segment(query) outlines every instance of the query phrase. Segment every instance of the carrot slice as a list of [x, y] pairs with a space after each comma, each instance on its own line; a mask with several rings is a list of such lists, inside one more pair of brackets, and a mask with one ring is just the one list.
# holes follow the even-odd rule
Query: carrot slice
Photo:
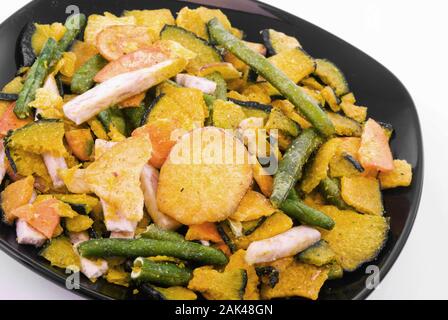
[[2, 137], [6, 136], [9, 130], [14, 130], [20, 128], [24, 126], [32, 121], [30, 118], [24, 119], [19, 119], [15, 114], [13, 110], [14, 110], [15, 106], [15, 102], [12, 102], [5, 111], [0, 119], [0, 137]]
[[166, 60], [169, 58], [160, 48], [156, 47], [152, 47], [147, 49], [142, 49], [125, 55], [116, 60], [109, 63], [100, 71], [95, 75], [94, 81], [100, 83], [110, 79], [118, 75], [129, 72], [144, 68], [150, 67]]
[[171, 139], [172, 134], [178, 127], [175, 122], [165, 119], [160, 119], [156, 121], [136, 129], [131, 135], [134, 136], [148, 135], [151, 141], [152, 147], [152, 155], [149, 161], [150, 165], [156, 168], [161, 168], [163, 164], [167, 158], [172, 148], [176, 143], [176, 141]]
[[60, 216], [57, 211], [58, 206], [57, 205], [58, 203], [56, 199], [49, 199], [38, 203], [34, 205], [28, 204], [20, 207], [14, 210], [13, 214], [17, 217], [24, 220], [31, 226], [49, 239], [52, 237], [56, 229], [60, 222]]
[[190, 225], [185, 237], [187, 241], [188, 240], [202, 240], [211, 241], [215, 243], [222, 243], [223, 240], [218, 231], [215, 223], [206, 222], [201, 224]]
[[367, 171], [376, 170], [383, 172], [391, 172], [394, 168], [392, 153], [389, 144], [388, 139], [382, 127], [377, 122], [370, 118], [365, 124], [361, 138], [361, 144], [358, 152], [360, 161], [362, 165]]

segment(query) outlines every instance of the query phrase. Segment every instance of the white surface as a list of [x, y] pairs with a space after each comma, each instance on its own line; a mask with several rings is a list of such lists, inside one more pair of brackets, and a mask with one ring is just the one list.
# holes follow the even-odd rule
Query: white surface
[[[390, 69], [404, 84], [412, 95], [418, 109], [424, 137], [425, 159], [425, 186], [418, 216], [409, 239], [399, 258], [388, 275], [370, 297], [372, 299], [448, 299], [447, 283], [445, 269], [448, 264], [445, 233], [448, 226], [448, 218], [447, 205], [442, 193], [446, 190], [447, 171], [445, 167], [448, 159], [447, 144], [448, 139], [447, 120], [448, 112], [445, 98], [447, 94], [446, 81], [448, 70], [448, 54], [446, 38], [448, 5], [446, 1], [407, 1], [373, 0], [369, 1], [341, 0], [337, 1], [321, 0], [317, 6], [315, 1], [292, 0], [280, 0], [266, 2], [292, 13], [325, 29], [347, 41], [370, 55]], [[78, 299], [76, 295], [62, 289], [22, 266], [0, 251], [0, 299]], [[1, 22], [29, 1], [24, 0], [2, 1]]]

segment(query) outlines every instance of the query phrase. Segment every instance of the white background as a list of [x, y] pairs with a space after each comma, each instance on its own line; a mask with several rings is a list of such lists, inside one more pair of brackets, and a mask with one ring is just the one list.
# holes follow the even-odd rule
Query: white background
[[[424, 190], [419, 212], [409, 239], [399, 258], [388, 275], [376, 290], [371, 294], [370, 299], [448, 299], [447, 281], [448, 252], [447, 248], [448, 218], [447, 184], [448, 146], [448, 106], [447, 102], [448, 92], [448, 53], [447, 46], [448, 16], [448, 2], [441, 0], [416, 1], [412, 0], [340, 0], [336, 1], [326, 0], [313, 1], [307, 0], [266, 0], [266, 2], [296, 15], [325, 29], [347, 41], [378, 60], [398, 76], [410, 92], [417, 106], [423, 130], [425, 154], [425, 177]], [[79, 299], [78, 296], [55, 285], [29, 270], [0, 251], [0, 299]], [[27, 0], [7, 0], [1, 2], [0, 21], [4, 20], [28, 2]]]

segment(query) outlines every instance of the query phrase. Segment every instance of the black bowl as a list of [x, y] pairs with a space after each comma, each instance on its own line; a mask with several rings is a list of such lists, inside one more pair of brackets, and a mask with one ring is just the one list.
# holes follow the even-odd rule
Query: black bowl
[[[4, 84], [14, 76], [17, 68], [15, 50], [18, 35], [25, 24], [30, 21], [45, 23], [57, 21], [65, 22], [67, 5], [77, 4], [82, 13], [90, 14], [108, 11], [120, 15], [124, 9], [145, 9], [168, 8], [174, 13], [187, 4], [192, 8], [201, 3], [205, 5], [223, 8], [234, 26], [244, 30], [248, 40], [261, 42], [260, 29], [271, 28], [282, 31], [298, 37], [306, 50], [314, 57], [325, 57], [336, 63], [344, 72], [351, 87], [360, 103], [369, 107], [369, 115], [375, 119], [393, 124], [396, 134], [391, 144], [395, 158], [405, 159], [412, 164], [414, 176], [412, 185], [408, 188], [401, 188], [384, 192], [384, 202], [387, 216], [391, 217], [391, 228], [389, 238], [384, 248], [376, 260], [370, 263], [379, 266], [382, 280], [399, 255], [407, 239], [416, 216], [423, 184], [423, 150], [420, 126], [415, 106], [408, 92], [399, 80], [388, 70], [375, 60], [349, 44], [322, 29], [288, 13], [265, 4], [250, 0], [230, 0], [195, 1], [191, 2], [170, 0], [152, 1], [136, 0], [132, 1], [108, 0], [77, 1], [71, 0], [35, 0], [6, 20], [0, 27], [0, 84]], [[16, 243], [15, 229], [0, 223], [0, 247], [12, 257], [49, 279], [61, 285], [65, 284], [66, 274], [62, 270], [52, 267], [38, 255], [38, 250], [28, 246], [21, 246]], [[365, 299], [371, 291], [364, 286], [368, 275], [364, 265], [355, 272], [345, 274], [344, 279], [327, 282], [320, 294], [320, 299]], [[81, 289], [74, 292], [93, 298], [112, 299], [133, 298], [129, 291], [101, 280], [94, 284], [83, 278], [81, 282]]]

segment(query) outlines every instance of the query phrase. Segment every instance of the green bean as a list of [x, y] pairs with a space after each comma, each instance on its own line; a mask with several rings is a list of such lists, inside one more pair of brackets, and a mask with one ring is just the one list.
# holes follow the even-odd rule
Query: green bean
[[149, 282], [157, 285], [168, 286], [183, 286], [187, 285], [192, 275], [191, 270], [185, 267], [181, 267], [171, 262], [155, 262], [145, 258], [139, 257], [134, 262], [133, 270], [131, 274], [132, 279], [140, 284]]
[[167, 241], [139, 238], [141, 239], [100, 239], [85, 241], [79, 245], [78, 250], [83, 257], [111, 257], [115, 256], [126, 257], [145, 257], [161, 255], [175, 257], [180, 259], [189, 260], [202, 264], [221, 265], [225, 265], [228, 260], [222, 251], [214, 248], [201, 245], [197, 243], [186, 241]]
[[325, 113], [313, 99], [312, 99], [299, 87], [292, 81], [280, 70], [271, 64], [266, 58], [247, 47], [244, 42], [237, 38], [225, 29], [219, 21], [215, 18], [208, 22], [208, 27], [209, 33], [212, 39], [239, 58], [253, 69], [266, 80], [293, 104], [297, 107], [300, 112], [304, 115], [323, 136], [332, 136], [335, 132], [334, 126]]

